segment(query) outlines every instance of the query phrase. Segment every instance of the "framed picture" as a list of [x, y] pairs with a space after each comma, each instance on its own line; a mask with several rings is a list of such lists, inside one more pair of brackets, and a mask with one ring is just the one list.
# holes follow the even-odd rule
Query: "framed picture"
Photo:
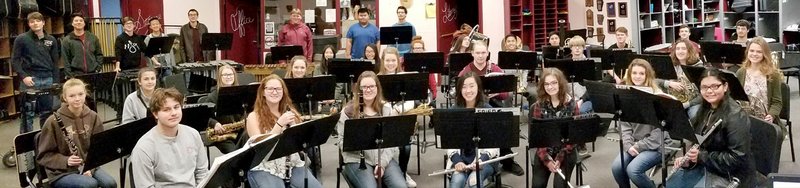
[[606, 4], [607, 12], [607, 17], [611, 18], [616, 17], [616, 14], [615, 3], [611, 2]]
[[605, 18], [603, 14], [597, 14], [596, 19], [597, 17], [597, 25], [599, 26], [603, 25], [604, 21], [605, 22], [604, 18]]
[[603, 0], [596, 0], [597, 11], [600, 12], [604, 11], [603, 10], [603, 4], [604, 6]]
[[275, 31], [275, 23], [273, 22], [265, 22], [265, 34], [268, 35], [274, 35]]
[[586, 18], [587, 26], [593, 26], [594, 24], [594, 18], [593, 20], [594, 15], [593, 11], [591, 9], [587, 9], [589, 10], [586, 10]]
[[627, 2], [619, 2], [618, 5], [619, 13], [619, 17], [623, 18], [627, 18], [628, 17], [627, 12]]
[[594, 3], [593, 4], [593, 0], [585, 0], [585, 5], [587, 8], [592, 7], [593, 7]]
[[602, 27], [597, 27], [596, 29], [596, 33], [598, 33], [594, 36], [597, 37], [597, 41], [605, 41], [605, 37], [604, 30]]
[[615, 34], [616, 26], [616, 21], [613, 19], [607, 19], [608, 23], [607, 22], [608, 32], [611, 34]]
[[587, 27], [587, 31], [588, 35], [587, 33], [587, 38], [595, 37], [594, 36], [594, 28], [592, 27]]

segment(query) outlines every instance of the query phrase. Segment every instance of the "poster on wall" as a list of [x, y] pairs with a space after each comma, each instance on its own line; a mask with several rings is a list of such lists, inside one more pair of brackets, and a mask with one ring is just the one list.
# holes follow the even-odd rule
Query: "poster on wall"
[[608, 25], [607, 23], [608, 30], [610, 34], [615, 34], [616, 26], [616, 21], [613, 19], [608, 19]]
[[602, 12], [603, 10], [603, 0], [596, 0], [596, 4], [597, 10], [598, 12]]
[[607, 3], [607, 16], [610, 18], [616, 17], [615, 3], [611, 2], [609, 3]]
[[594, 18], [593, 20], [594, 15], [593, 11], [591, 9], [587, 9], [589, 10], [586, 10], [586, 15], [587, 19], [586, 17], [587, 26], [593, 26], [594, 24]]
[[627, 2], [619, 2], [618, 5], [619, 13], [619, 17], [623, 18], [627, 18]]
[[273, 22], [265, 22], [265, 35], [274, 35], [275, 31], [275, 23]]

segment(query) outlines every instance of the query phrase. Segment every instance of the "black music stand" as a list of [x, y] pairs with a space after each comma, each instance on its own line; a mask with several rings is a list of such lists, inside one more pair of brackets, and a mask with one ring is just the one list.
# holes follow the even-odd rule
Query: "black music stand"
[[[93, 110], [97, 111], [96, 105], [99, 100], [98, 93], [108, 92], [112, 91], [112, 90], [116, 76], [116, 72], [102, 72], [100, 73], [90, 73], [86, 74], [76, 75], [75, 78], [79, 79], [87, 83], [89, 91], [92, 92], [91, 96], [94, 100], [95, 103], [89, 105], [95, 105]], [[118, 121], [115, 117], [114, 119], [104, 121], [103, 123], [109, 123], [107, 122]], [[110, 101], [104, 101], [107, 103]]]
[[312, 102], [330, 100], [334, 99], [336, 83], [335, 81], [335, 77], [331, 75], [300, 78], [290, 78], [284, 79], [291, 98], [295, 103], [307, 103], [308, 107], [309, 117], [313, 114]]
[[[616, 49], [589, 49], [589, 57], [600, 58], [602, 70], [611, 70], [613, 69], [615, 73], [619, 73], [618, 70], [625, 69], [630, 62], [626, 56], [633, 53], [632, 49], [622, 48]], [[617, 64], [621, 64], [619, 66], [624, 68], [617, 68]]]
[[244, 147], [232, 152], [216, 158], [209, 171], [209, 175], [199, 183], [198, 187], [222, 187], [232, 185], [236, 185], [245, 177], [249, 170], [261, 163], [263, 159], [270, 155], [279, 141], [278, 136], [273, 136], [268, 139], [258, 142], [253, 145]]
[[176, 37], [174, 36], [169, 36], [165, 37], [158, 37], [150, 38], [149, 42], [144, 52], [146, 57], [151, 57], [155, 55], [162, 54], [170, 53]]
[[740, 64], [744, 61], [745, 48], [740, 44], [727, 42], [709, 41], [700, 41], [700, 45], [704, 55], [707, 63], [718, 63]]
[[[656, 74], [656, 78], [668, 80], [673, 80], [678, 78], [672, 61], [671, 57], [667, 55], [645, 54], [628, 54], [628, 59], [627, 63], [628, 65], [635, 59], [642, 59], [647, 61], [651, 65], [654, 70]], [[623, 74], [625, 72], [619, 71]], [[623, 69], [627, 69], [627, 65], [626, 67]]]
[[[544, 66], [548, 68], [552, 67], [557, 68], [563, 72], [566, 77], [568, 77], [571, 84], [572, 90], [575, 91], [574, 86], [575, 82], [582, 82], [585, 80], [600, 80], [600, 76], [601, 72], [597, 70], [594, 60], [588, 59], [581, 60], [563, 59], [556, 60], [544, 61]], [[573, 99], [575, 97], [573, 91]]]
[[230, 50], [232, 45], [232, 41], [233, 35], [232, 33], [202, 33], [201, 36], [201, 49], [205, 51], [210, 50], [216, 51], [217, 50]]
[[[283, 131], [283, 132], [279, 137], [278, 145], [276, 145], [271, 155], [269, 155], [268, 160], [269, 161], [277, 159], [281, 157], [288, 156], [294, 153], [305, 151], [309, 148], [319, 146], [327, 142], [329, 137], [334, 130], [340, 115], [337, 113], [327, 117], [302, 123], [297, 125], [294, 125]], [[304, 172], [305, 175], [304, 180], [304, 187], [308, 187], [308, 173]]]
[[547, 45], [542, 47], [542, 60], [546, 61], [554, 59], [561, 59], [563, 56], [563, 54], [558, 52], [561, 50], [561, 47], [557, 46], [551, 46]]
[[232, 115], [241, 114], [246, 115], [247, 112], [252, 111], [253, 105], [257, 96], [258, 84], [251, 84], [247, 85], [241, 85], [237, 86], [221, 87], [218, 91], [218, 101], [216, 107], [216, 116], [219, 117], [228, 115]]
[[[410, 138], [414, 132], [416, 121], [416, 115], [404, 115], [400, 116], [394, 116], [375, 118], [349, 119], [345, 121], [344, 128], [343, 142], [342, 150], [347, 152], [378, 149], [380, 153], [383, 148], [404, 146], [410, 144]], [[377, 182], [378, 187], [381, 187], [382, 182]]]
[[[529, 137], [527, 151], [531, 148], [559, 147], [565, 144], [581, 144], [590, 142], [594, 142], [599, 135], [604, 134], [603, 130], [600, 126], [600, 117], [596, 115], [578, 116], [544, 120], [531, 118], [530, 122], [531, 126], [528, 131]], [[578, 184], [582, 184], [581, 178], [582, 174], [580, 169], [577, 169], [576, 176]], [[530, 160], [530, 153], [526, 152], [526, 171], [530, 164], [527, 164]], [[570, 182], [565, 179], [565, 182]], [[581, 168], [577, 166], [576, 168]]]
[[125, 185], [125, 177], [127, 160], [123, 157], [130, 155], [132, 151], [139, 139], [156, 125], [156, 121], [153, 117], [149, 116], [148, 117], [114, 127], [92, 135], [92, 137], [84, 165], [84, 169], [94, 169], [117, 159], [121, 158], [120, 163], [119, 175], [120, 179], [120, 185]]
[[380, 44], [395, 44], [396, 47], [399, 44], [406, 44], [411, 43], [412, 35], [412, 26], [393, 26], [389, 27], [380, 27]]
[[286, 63], [292, 63], [290, 62], [289, 62], [293, 57], [298, 56], [304, 56], [304, 52], [301, 46], [297, 45], [288, 45], [284, 46], [275, 46], [270, 48], [270, 51], [272, 55], [272, 64], [276, 64], [280, 61], [285, 59]]
[[369, 61], [353, 59], [340, 59], [336, 58], [331, 60], [328, 64], [328, 73], [335, 76], [337, 83], [345, 83], [345, 101], [350, 98], [351, 94], [349, 86], [355, 83], [356, 79], [365, 71], [374, 71], [375, 65], [373, 62]]
[[587, 37], [587, 29], [583, 28], [585, 29], [581, 29], [569, 30], [565, 32], [564, 36], [561, 37], [562, 40], [567, 40], [565, 39], [571, 38], [575, 36], [580, 36], [584, 39], [588, 38]]
[[404, 70], [409, 71], [416, 71], [422, 73], [445, 73], [444, 68], [444, 52], [423, 52], [421, 53], [404, 53]]
[[[519, 126], [515, 125], [512, 112], [485, 112], [479, 113], [474, 109], [434, 109], [433, 115], [431, 120], [435, 127], [434, 129], [439, 141], [438, 148], [445, 149], [455, 149], [474, 148], [477, 153], [480, 148], [510, 148], [519, 146]], [[478, 188], [482, 186], [480, 173], [476, 173], [477, 184]], [[476, 172], [480, 172], [480, 161], [476, 160]]]
[[448, 62], [449, 68], [448, 75], [450, 75], [452, 79], [453, 78], [457, 77], [460, 72], [461, 71], [467, 66], [471, 63], [473, 62], [474, 58], [473, 58], [471, 53], [450, 53], [449, 56], [449, 64]]
[[538, 62], [538, 58], [536, 52], [504, 52], [500, 51], [498, 61], [498, 66], [503, 69], [515, 69], [519, 70], [521, 69], [528, 70], [532, 70], [536, 69]]
[[[717, 69], [720, 71], [722, 76], [726, 78], [728, 82], [729, 91], [728, 91], [731, 97], [736, 100], [745, 101], [749, 101], [749, 97], [747, 95], [744, 90], [743, 85], [735, 75], [735, 74], [727, 70], [723, 69]], [[718, 68], [711, 68], [690, 66], [682, 65], [684, 72], [689, 80], [696, 85], [697, 88], [700, 89], [700, 81], [701, 83], [700, 77], [703, 71], [707, 69], [716, 69]]]
[[517, 79], [515, 75], [507, 74], [500, 74], [502, 75], [481, 76], [480, 79], [483, 84], [485, 93], [488, 94], [508, 92], [516, 92]]
[[378, 79], [380, 80], [382, 86], [385, 99], [390, 102], [400, 102], [412, 100], [423, 100], [427, 99], [428, 93], [427, 94], [428, 75], [424, 73], [403, 73], [401, 74], [378, 75]]
[[[187, 117], [181, 119], [180, 124], [186, 125], [193, 128], [199, 132], [206, 131], [209, 127], [208, 123], [210, 118], [214, 117], [214, 109], [216, 105], [213, 103], [202, 103], [199, 105], [194, 105], [190, 107], [186, 107], [186, 106], [182, 109], [183, 117]], [[210, 159], [210, 154], [206, 153], [209, 155]]]

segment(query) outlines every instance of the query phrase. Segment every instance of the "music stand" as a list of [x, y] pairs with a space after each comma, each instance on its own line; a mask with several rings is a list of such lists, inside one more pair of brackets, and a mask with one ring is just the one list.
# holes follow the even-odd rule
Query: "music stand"
[[334, 99], [335, 88], [336, 86], [335, 77], [331, 75], [300, 78], [291, 78], [283, 79], [288, 89], [290, 97], [297, 104], [307, 103], [310, 117], [313, 114], [312, 103], [318, 101], [330, 100]]
[[[600, 58], [602, 70], [613, 70], [618, 73], [618, 69], [619, 70], [623, 69], [628, 67], [627, 66], [630, 62], [626, 56], [633, 53], [632, 49], [624, 48], [619, 48], [615, 49], [589, 49], [589, 57]], [[621, 65], [618, 67], [625, 67], [617, 69], [617, 64]]]
[[498, 66], [503, 69], [517, 69], [532, 70], [536, 69], [537, 65], [538, 58], [536, 52], [504, 52], [500, 51], [499, 54]]
[[678, 78], [672, 60], [670, 56], [666, 55], [644, 54], [629, 54], [630, 62], [635, 59], [639, 58], [647, 61], [650, 63], [656, 74], [656, 78], [668, 80], [673, 80]]
[[265, 140], [256, 143], [252, 145], [247, 145], [244, 147], [219, 157], [216, 157], [209, 171], [209, 175], [198, 184], [198, 187], [224, 187], [230, 185], [237, 185], [237, 181], [236, 177], [241, 178], [246, 177], [249, 170], [261, 163], [263, 159], [270, 155], [279, 141], [278, 136], [272, 136]]
[[[600, 76], [601, 72], [596, 70], [597, 67], [595, 65], [594, 60], [588, 59], [581, 60], [563, 59], [544, 61], [544, 67], [547, 68], [553, 67], [557, 68], [562, 71], [569, 80], [571, 84], [571, 90], [576, 91], [574, 87], [575, 82], [582, 82], [585, 80], [600, 80]], [[573, 99], [575, 97], [573, 91]]]
[[480, 78], [483, 84], [485, 93], [488, 94], [508, 92], [515, 92], [516, 90], [517, 80], [515, 75], [505, 74], [500, 75], [482, 76]]
[[[532, 118], [528, 132], [529, 136], [528, 145], [525, 149], [536, 148], [559, 147], [565, 144], [581, 144], [595, 141], [598, 136], [605, 130], [600, 127], [600, 117], [596, 115], [590, 115], [588, 116], [577, 116], [544, 120]], [[578, 184], [582, 184], [581, 178], [582, 174], [579, 169], [576, 173], [578, 181]], [[526, 167], [530, 159], [530, 152], [526, 152]], [[568, 180], [564, 179], [567, 184], [571, 184]]]
[[351, 97], [350, 86], [355, 83], [356, 79], [365, 71], [374, 71], [375, 65], [372, 61], [368, 61], [355, 59], [340, 59], [336, 58], [331, 60], [328, 64], [328, 73], [335, 76], [337, 83], [345, 83], [344, 91], [346, 96], [345, 101]]
[[218, 101], [216, 107], [216, 116], [220, 117], [228, 115], [245, 114], [250, 111], [252, 111], [253, 105], [255, 101], [259, 84], [250, 84], [248, 85], [241, 85], [237, 86], [221, 87], [218, 91]]
[[393, 26], [389, 27], [380, 27], [380, 44], [395, 44], [396, 47], [399, 44], [406, 44], [411, 43], [412, 35], [412, 26]]
[[[745, 92], [743, 86], [739, 80], [735, 75], [735, 74], [724, 69], [717, 69], [720, 71], [722, 76], [726, 78], [728, 82], [728, 92], [733, 99], [743, 101], [750, 101], [749, 98]], [[700, 77], [703, 71], [707, 69], [716, 69], [718, 68], [711, 68], [690, 66], [682, 65], [685, 74], [690, 81], [695, 84], [698, 89], [700, 89], [700, 81], [701, 83]]]
[[423, 100], [427, 99], [427, 93], [428, 75], [424, 73], [403, 73], [401, 74], [377, 75], [380, 81], [383, 89], [384, 98], [390, 102], [400, 102], [412, 100]]
[[422, 73], [445, 73], [444, 68], [444, 52], [423, 52], [421, 53], [405, 53], [403, 57], [404, 57], [404, 63], [403, 61], [404, 70], [409, 71], [416, 71]]
[[213, 103], [201, 103], [199, 104], [194, 104], [189, 107], [185, 106], [182, 110], [183, 116], [188, 118], [181, 118], [180, 124], [186, 125], [193, 128], [199, 132], [206, 131], [209, 126], [209, 118], [212, 118], [214, 114], [214, 110], [213, 110], [216, 105]]
[[[98, 93], [111, 92], [114, 85], [114, 82], [116, 78], [116, 72], [102, 72], [98, 73], [92, 73], [77, 75], [74, 77], [81, 80], [88, 84], [88, 89], [92, 92], [91, 96], [95, 99], [95, 111], [97, 111], [96, 106], [97, 101], [99, 101]], [[118, 121], [115, 117], [114, 119], [104, 121], [103, 123], [109, 123], [107, 122]]]
[[[300, 124], [294, 125], [283, 131], [283, 132], [279, 137], [278, 145], [276, 145], [271, 155], [270, 154], [267, 161], [278, 159], [278, 158], [288, 156], [294, 153], [305, 151], [306, 149], [319, 146], [327, 142], [331, 134], [334, 130], [340, 116], [338, 113], [319, 119], [305, 122]], [[305, 172], [304, 183], [305, 187], [308, 187], [308, 173]]]
[[[478, 152], [480, 148], [506, 148], [517, 147], [519, 144], [519, 128], [514, 122], [513, 112], [477, 112], [476, 109], [434, 109], [431, 122], [435, 125], [434, 130], [437, 137], [437, 148], [446, 149], [457, 149], [474, 148], [475, 152]], [[478, 188], [482, 186], [480, 173], [476, 173], [477, 184]], [[480, 172], [480, 160], [476, 160], [476, 172]]]
[[700, 45], [704, 55], [707, 63], [719, 63], [740, 64], [744, 61], [745, 48], [740, 44], [727, 42], [709, 41], [700, 41]]
[[[394, 116], [375, 118], [349, 119], [345, 121], [342, 150], [348, 152], [378, 149], [379, 154], [385, 148], [404, 146], [410, 144], [410, 138], [414, 132], [416, 121], [416, 115], [403, 115], [401, 116]], [[381, 187], [382, 182], [377, 182], [378, 187]], [[380, 161], [380, 156], [377, 161]]]
[[201, 49], [205, 51], [210, 50], [216, 51], [217, 50], [230, 50], [232, 45], [232, 41], [233, 35], [232, 33], [202, 33], [201, 36]]
[[156, 125], [156, 121], [153, 117], [149, 116], [148, 117], [114, 127], [92, 135], [92, 137], [84, 165], [84, 169], [95, 169], [114, 160], [121, 158], [120, 163], [119, 175], [121, 185], [125, 185], [125, 177], [127, 160], [122, 157], [130, 155], [132, 151], [139, 139]]
[[545, 61], [553, 59], [560, 59], [562, 58], [562, 54], [559, 53], [559, 50], [562, 49], [558, 46], [551, 46], [547, 45], [542, 47], [542, 60], [546, 60]]
[[575, 36], [580, 36], [584, 39], [588, 38], [587, 37], [587, 29], [583, 28], [585, 29], [581, 29], [569, 30], [565, 32], [564, 36], [561, 37], [562, 40], [565, 40], [571, 38]]
[[170, 53], [176, 37], [174, 36], [169, 36], [165, 37], [158, 37], [150, 38], [150, 39], [146, 48], [144, 52], [145, 52], [145, 56], [150, 57], [160, 54], [165, 54]]
[[448, 75], [450, 75], [452, 79], [453, 78], [457, 77], [460, 72], [461, 71], [467, 66], [471, 63], [473, 62], [474, 58], [473, 58], [471, 53], [451, 53], [450, 52], [448, 60], [449, 59], [448, 63], [449, 67]]
[[284, 46], [275, 46], [270, 48], [270, 51], [272, 55], [272, 64], [276, 64], [280, 61], [285, 59], [286, 63], [292, 63], [290, 62], [289, 62], [293, 57], [298, 56], [304, 56], [304, 52], [301, 46], [297, 45], [288, 45]]

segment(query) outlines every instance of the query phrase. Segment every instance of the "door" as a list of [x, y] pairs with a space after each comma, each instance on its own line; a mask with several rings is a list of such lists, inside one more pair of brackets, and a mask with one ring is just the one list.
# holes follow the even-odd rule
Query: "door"
[[460, 25], [465, 23], [473, 27], [479, 23], [481, 19], [480, 12], [481, 7], [480, 6], [481, 0], [437, 0], [436, 4], [437, 16], [437, 36], [439, 36], [437, 40], [438, 44], [437, 50], [442, 52], [449, 53], [453, 40], [454, 40], [453, 33], [460, 28]]
[[222, 55], [222, 59], [229, 59], [244, 64], [261, 64], [260, 56], [262, 48], [259, 47], [261, 43], [260, 39], [259, 24], [258, 22], [260, 9], [260, 2], [256, 0], [220, 0], [221, 16], [221, 29], [223, 33], [233, 33], [232, 45], [231, 50], [223, 51]]

